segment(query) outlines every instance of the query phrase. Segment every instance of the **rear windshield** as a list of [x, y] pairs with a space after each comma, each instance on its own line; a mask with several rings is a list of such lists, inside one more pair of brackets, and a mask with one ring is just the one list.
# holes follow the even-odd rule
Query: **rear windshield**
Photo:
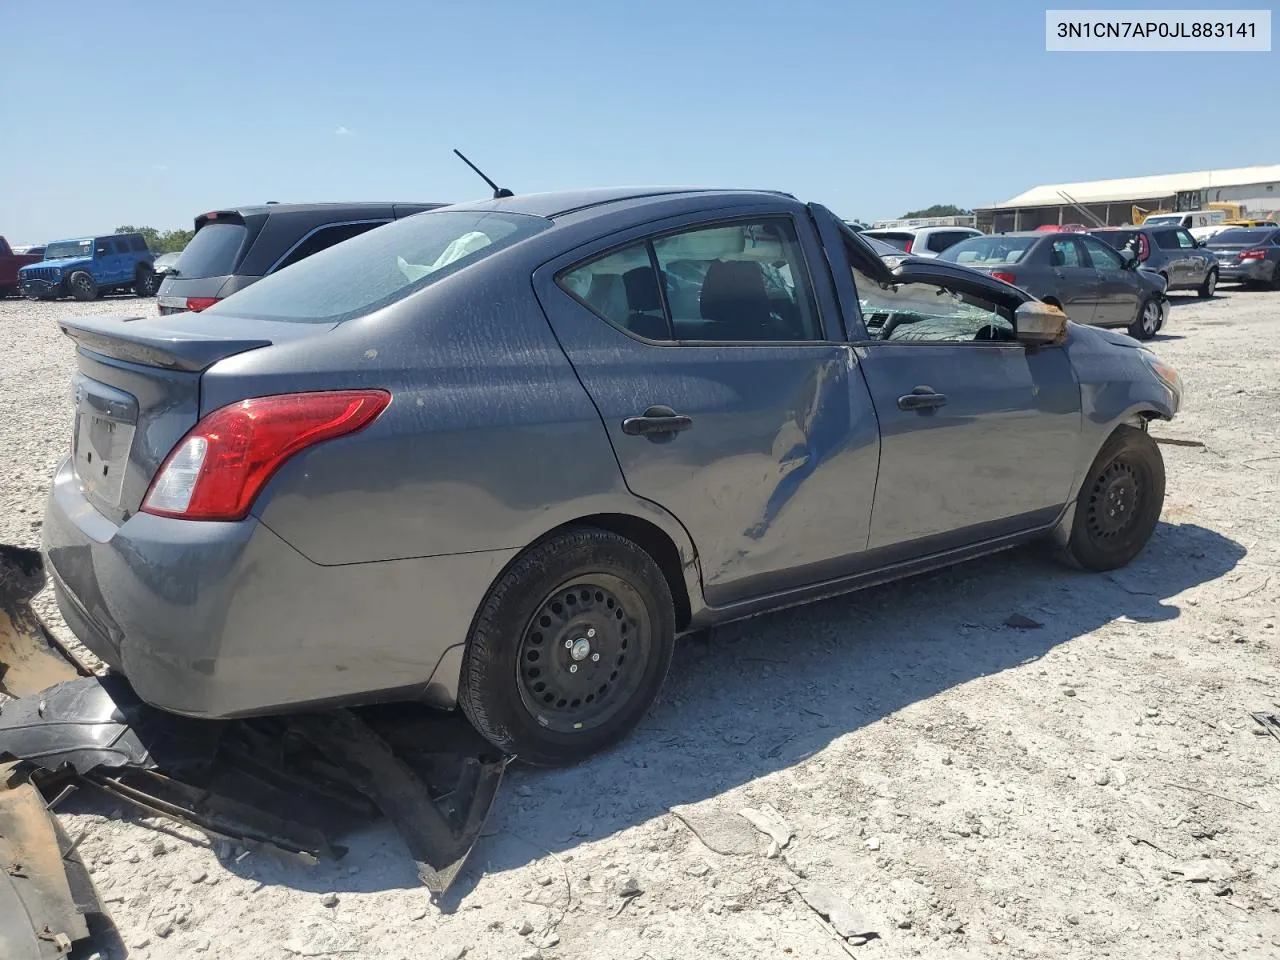
[[1018, 262], [1032, 246], [1039, 241], [1040, 237], [1014, 237], [997, 235], [968, 238], [939, 254], [940, 259], [970, 266], [991, 266], [1012, 264]]
[[908, 244], [914, 240], [914, 234], [908, 233], [867, 232], [867, 235], [893, 246], [900, 250], [906, 251]]
[[248, 231], [244, 224], [231, 222], [210, 222], [202, 226], [181, 253], [178, 264], [178, 275], [185, 279], [194, 279], [224, 276], [234, 273], [240, 251]]
[[1103, 241], [1116, 250], [1121, 250], [1137, 236], [1137, 231], [1127, 230], [1110, 230], [1094, 232], [1091, 235]]
[[93, 241], [88, 239], [82, 240], [60, 241], [48, 244], [45, 249], [44, 258], [49, 260], [73, 257], [92, 257], [93, 251]]
[[1147, 226], [1168, 225], [1181, 225], [1183, 217], [1182, 215], [1159, 215], [1157, 216], [1149, 216], [1143, 220], [1143, 224]]
[[[434, 281], [551, 226], [548, 220], [532, 216], [482, 211], [425, 212], [365, 233], [319, 252], [244, 289], [206, 311], [257, 319], [330, 324], [366, 314], [396, 302]], [[185, 277], [185, 251], [178, 268]]]
[[1269, 235], [1275, 231], [1271, 228], [1237, 229], [1224, 230], [1213, 236], [1209, 242], [1212, 246], [1225, 245], [1244, 245], [1264, 242]]

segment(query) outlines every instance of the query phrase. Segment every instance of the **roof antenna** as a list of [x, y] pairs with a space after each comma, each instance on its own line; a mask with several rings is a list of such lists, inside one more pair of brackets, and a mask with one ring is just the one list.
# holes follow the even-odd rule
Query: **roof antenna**
[[492, 190], [494, 199], [500, 199], [512, 197], [514, 196], [513, 192], [506, 188], [501, 188], [464, 155], [458, 149], [454, 148], [453, 152], [479, 176], [483, 179]]

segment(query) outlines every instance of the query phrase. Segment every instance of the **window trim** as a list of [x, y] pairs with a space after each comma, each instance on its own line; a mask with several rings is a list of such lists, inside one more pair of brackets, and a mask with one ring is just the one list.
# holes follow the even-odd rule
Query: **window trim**
[[[696, 221], [639, 236], [607, 246], [554, 271], [551, 277], [554, 287], [582, 306], [610, 328], [642, 344], [660, 347], [701, 347], [847, 345], [847, 339], [831, 339], [828, 335], [826, 319], [813, 275], [814, 270], [804, 249], [805, 245], [798, 219], [791, 211], [763, 213], [747, 213]], [[658, 283], [664, 315], [672, 340], [656, 341], [642, 336], [605, 318], [582, 298], [561, 283], [562, 276], [630, 247], [643, 244], [648, 251], [651, 267], [657, 275], [661, 275], [654, 245], [655, 241], [676, 235], [738, 224], [759, 223], [766, 220], [788, 220], [791, 224], [807, 278], [809, 297], [813, 305], [821, 336], [817, 339], [795, 340], [678, 340], [674, 338], [674, 319], [671, 314], [664, 283]]]
[[367, 224], [384, 225], [394, 222], [394, 219], [376, 218], [369, 219], [327, 222], [315, 226], [300, 238], [281, 255], [267, 270], [262, 276], [272, 275], [303, 243], [321, 231], [332, 228]]

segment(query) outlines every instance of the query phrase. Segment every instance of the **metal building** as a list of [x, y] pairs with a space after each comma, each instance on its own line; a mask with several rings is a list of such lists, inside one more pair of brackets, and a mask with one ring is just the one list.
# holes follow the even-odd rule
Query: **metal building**
[[1120, 225], [1134, 222], [1135, 213], [1196, 210], [1223, 203], [1243, 205], [1248, 216], [1273, 219], [1280, 213], [1280, 164], [1229, 169], [1037, 186], [995, 206], [975, 208], [977, 227], [985, 232], [1004, 232], [1033, 229], [1044, 225], [1074, 223]]

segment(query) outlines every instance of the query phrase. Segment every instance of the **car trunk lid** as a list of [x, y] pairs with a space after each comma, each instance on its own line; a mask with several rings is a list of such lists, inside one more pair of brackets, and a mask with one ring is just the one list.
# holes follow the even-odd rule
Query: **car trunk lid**
[[62, 321], [59, 328], [77, 343], [77, 370], [73, 378], [75, 408], [72, 438], [73, 462], [85, 496], [104, 516], [119, 524], [136, 512], [161, 462], [200, 418], [200, 375], [222, 359], [282, 342], [322, 333], [332, 326], [262, 322], [224, 316], [204, 318], [192, 313], [179, 318], [135, 317], [74, 318]]

